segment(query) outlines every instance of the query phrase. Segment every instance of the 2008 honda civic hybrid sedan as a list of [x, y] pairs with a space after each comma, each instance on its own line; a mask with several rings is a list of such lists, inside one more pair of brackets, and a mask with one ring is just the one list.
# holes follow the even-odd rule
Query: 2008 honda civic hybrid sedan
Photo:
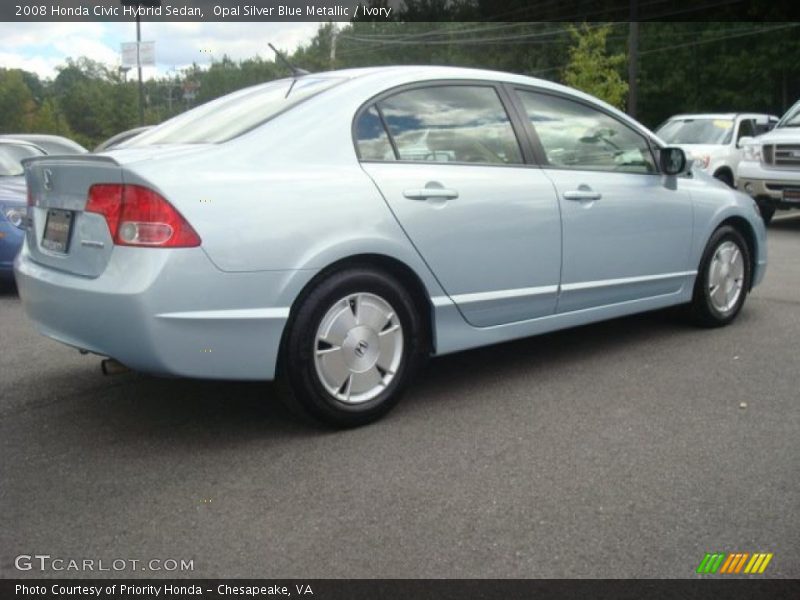
[[176, 376], [238, 380], [285, 379], [291, 401], [318, 420], [337, 426], [353, 426], [374, 420], [392, 408], [424, 358], [634, 313], [682, 304], [702, 325], [723, 325], [732, 321], [766, 268], [765, 228], [752, 199], [691, 168], [680, 149], [667, 147], [648, 130], [619, 111], [587, 95], [550, 82], [505, 73], [445, 67], [389, 67], [307, 74], [242, 90], [189, 111], [104, 154], [37, 158], [26, 161], [29, 201], [27, 239], [14, 267], [27, 316], [44, 335], [144, 372]]

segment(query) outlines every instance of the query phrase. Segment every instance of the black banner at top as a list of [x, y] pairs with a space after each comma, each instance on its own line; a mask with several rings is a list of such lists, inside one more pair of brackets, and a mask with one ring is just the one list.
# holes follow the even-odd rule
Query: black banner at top
[[149, 21], [241, 22], [310, 21], [407, 21], [426, 22], [449, 21], [487, 21], [510, 22], [541, 21], [734, 21], [777, 21], [800, 20], [800, 2], [785, 0], [455, 0], [146, 0], [4, 0], [0, 5], [0, 20], [33, 22], [72, 21], [129, 21], [137, 17]]

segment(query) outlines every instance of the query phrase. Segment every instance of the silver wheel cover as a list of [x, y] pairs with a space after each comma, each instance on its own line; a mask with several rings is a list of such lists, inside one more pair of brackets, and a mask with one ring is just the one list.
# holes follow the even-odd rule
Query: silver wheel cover
[[392, 381], [402, 361], [404, 339], [402, 326], [393, 307], [385, 299], [370, 293], [356, 293], [344, 297], [331, 306], [321, 320], [314, 342], [314, 359], [317, 374], [322, 385], [333, 397], [347, 404], [357, 404], [369, 401], [379, 395]]
[[743, 292], [745, 267], [744, 258], [738, 246], [733, 241], [724, 241], [715, 249], [708, 271], [708, 286], [710, 302], [717, 311], [724, 315], [729, 314], [735, 307]]

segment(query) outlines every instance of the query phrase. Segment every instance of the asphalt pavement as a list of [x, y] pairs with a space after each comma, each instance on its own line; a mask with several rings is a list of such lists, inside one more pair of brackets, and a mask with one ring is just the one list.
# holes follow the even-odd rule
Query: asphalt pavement
[[[97, 357], [87, 357], [38, 335], [26, 321], [15, 292], [0, 293], [0, 577], [106, 576], [455, 578], [466, 577], [691, 577], [706, 552], [769, 552], [775, 555], [763, 576], [800, 578], [800, 215], [776, 219], [769, 231], [770, 266], [764, 283], [753, 292], [736, 323], [720, 330], [699, 330], [657, 312], [435, 359], [387, 419], [356, 431], [334, 432], [314, 429], [297, 421], [276, 402], [273, 385], [162, 379], [133, 373], [103, 378]], [[68, 560], [127, 561], [122, 572], [16, 570], [15, 557], [38, 554]], [[164, 572], [131, 567], [131, 560], [192, 560], [193, 571]]]

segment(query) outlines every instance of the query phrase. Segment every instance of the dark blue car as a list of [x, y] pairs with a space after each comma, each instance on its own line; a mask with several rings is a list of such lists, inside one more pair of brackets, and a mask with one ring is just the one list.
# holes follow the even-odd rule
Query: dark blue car
[[36, 145], [22, 141], [0, 139], [0, 283], [7, 283], [13, 280], [13, 262], [23, 242], [27, 207], [26, 185], [21, 161], [26, 158], [45, 155], [44, 151]]

